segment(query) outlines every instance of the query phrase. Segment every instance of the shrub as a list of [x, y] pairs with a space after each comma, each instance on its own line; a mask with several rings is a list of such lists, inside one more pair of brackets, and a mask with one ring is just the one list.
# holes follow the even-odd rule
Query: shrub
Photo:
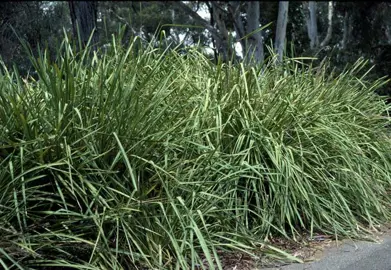
[[315, 70], [294, 59], [287, 59], [281, 66], [274, 66], [272, 60], [263, 66], [249, 68], [218, 63], [214, 65], [196, 49], [188, 51], [185, 58], [175, 49], [163, 51], [149, 47], [139, 54], [133, 49], [137, 39], [127, 49], [114, 39], [107, 53], [91, 52], [89, 47], [77, 53], [65, 38], [55, 60], [49, 59], [45, 51], [36, 59], [29, 55], [39, 79], [22, 80], [16, 69], [9, 71], [3, 66], [1, 75], [0, 110], [0, 185], [1, 189], [0, 204], [0, 263], [5, 267], [43, 267], [57, 266], [90, 269], [127, 269], [133, 267], [193, 269], [206, 263], [211, 267], [221, 268], [221, 252], [243, 252], [251, 255], [290, 256], [269, 244], [273, 236], [281, 236], [294, 239], [303, 231], [328, 233], [344, 236], [357, 236], [364, 227], [376, 225], [390, 217], [390, 146], [385, 127], [390, 121], [381, 115], [387, 109], [382, 99], [373, 92], [387, 82], [383, 79], [370, 83], [354, 75], [367, 64], [361, 60], [340, 75], [326, 74], [324, 69]]

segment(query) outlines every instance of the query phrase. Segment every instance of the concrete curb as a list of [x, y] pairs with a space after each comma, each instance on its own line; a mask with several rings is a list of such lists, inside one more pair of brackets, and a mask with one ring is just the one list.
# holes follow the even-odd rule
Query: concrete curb
[[334, 247], [323, 250], [322, 260], [301, 264], [292, 264], [279, 267], [269, 268], [262, 268], [265, 270], [337, 270], [391, 270], [391, 235], [381, 237], [378, 243], [374, 242], [358, 241], [346, 241], [338, 247]]

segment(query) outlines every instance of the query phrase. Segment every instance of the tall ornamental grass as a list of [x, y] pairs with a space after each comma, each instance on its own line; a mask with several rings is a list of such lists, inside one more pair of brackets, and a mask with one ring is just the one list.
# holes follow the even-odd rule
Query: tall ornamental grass
[[264, 255], [294, 258], [271, 245], [271, 239], [276, 236], [294, 240], [303, 232], [332, 234], [339, 236], [357, 237], [367, 228], [389, 219], [391, 215], [391, 149], [386, 127], [390, 121], [384, 116], [387, 109], [383, 99], [373, 92], [387, 82], [383, 79], [370, 83], [356, 75], [366, 67], [365, 62], [361, 60], [341, 74], [329, 74], [325, 69], [306, 66], [297, 59], [288, 59], [277, 67], [272, 59], [260, 68], [210, 62], [196, 47], [183, 56], [176, 48], [164, 50], [148, 45], [140, 52], [137, 38], [127, 49], [114, 37], [110, 47], [106, 52], [85, 49], [77, 52], [68, 40], [64, 39], [55, 59], [49, 59], [47, 51], [41, 51], [37, 58], [28, 53], [37, 77], [21, 78], [16, 67], [8, 71], [3, 63], [0, 79], [0, 265], [6, 269], [88, 269], [219, 269], [223, 267], [221, 254], [247, 253], [255, 259]]

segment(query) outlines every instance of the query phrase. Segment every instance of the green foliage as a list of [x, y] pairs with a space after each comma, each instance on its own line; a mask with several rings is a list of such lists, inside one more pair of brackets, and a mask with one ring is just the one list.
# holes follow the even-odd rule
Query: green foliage
[[269, 65], [249, 69], [219, 63], [214, 65], [196, 49], [189, 49], [185, 57], [176, 50], [158, 50], [151, 44], [141, 51], [136, 50], [137, 38], [126, 48], [114, 37], [106, 52], [91, 52], [89, 47], [77, 53], [67, 38], [62, 42], [55, 61], [42, 51], [36, 59], [30, 52], [30, 59], [39, 78], [23, 80], [16, 69], [10, 71], [3, 66], [0, 78], [1, 89], [0, 98], [0, 262], [4, 268], [16, 268], [60, 266], [81, 269], [130, 269], [137, 266], [165, 269], [195, 269], [199, 266], [221, 268], [220, 253], [241, 252], [254, 256], [265, 255], [294, 258], [271, 246], [269, 240], [276, 235], [294, 239], [300, 231], [323, 232], [346, 236], [357, 236], [364, 226], [372, 226], [390, 217], [390, 142], [383, 127], [390, 122], [381, 115], [386, 108], [383, 101], [372, 93], [385, 81], [370, 83], [354, 75], [366, 65], [358, 61], [354, 67], [338, 76], [327, 75], [324, 69], [315, 70], [302, 64], [296, 59], [287, 59], [284, 64], [276, 67], [271, 60]]
[[40, 46], [48, 49], [49, 53], [53, 56], [56, 48], [56, 44], [61, 42], [63, 29], [69, 29], [70, 25], [68, 12], [66, 2], [23, 1], [17, 5], [4, 2], [0, 4], [0, 31], [1, 41], [0, 48], [1, 58], [7, 66], [12, 68], [12, 65], [17, 65], [21, 74], [26, 75], [31, 67], [31, 64], [24, 54], [20, 43], [13, 29], [23, 38], [27, 40], [31, 46], [34, 54], [37, 54], [38, 48]]
[[[178, 46], [181, 42], [180, 37], [181, 35], [185, 43], [196, 43], [200, 42], [202, 45], [206, 45], [211, 41], [204, 32], [204, 27], [188, 27], [197, 25], [193, 19], [185, 14], [177, 5], [158, 1], [135, 1], [131, 3], [125, 2], [100, 2], [99, 10], [104, 21], [97, 26], [105, 31], [105, 36], [101, 35], [101, 40], [110, 42], [111, 34], [117, 33], [118, 25], [126, 24], [127, 28], [123, 42], [132, 41], [135, 35], [149, 42], [153, 40], [156, 33], [163, 31], [166, 33], [165, 40]], [[187, 28], [182, 26], [187, 24]]]

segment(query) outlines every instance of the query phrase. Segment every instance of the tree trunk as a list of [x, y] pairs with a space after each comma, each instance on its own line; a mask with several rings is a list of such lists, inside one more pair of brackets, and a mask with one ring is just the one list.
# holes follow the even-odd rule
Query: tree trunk
[[228, 8], [231, 15], [233, 19], [235, 31], [238, 39], [240, 40], [240, 43], [242, 48], [242, 52], [247, 52], [246, 43], [244, 39], [245, 34], [245, 30], [241, 16], [240, 9], [240, 1], [230, 1], [229, 4]]
[[261, 31], [254, 31], [259, 28], [260, 20], [260, 8], [259, 1], [248, 1], [247, 4], [247, 25], [246, 29], [247, 35], [252, 33], [247, 39], [246, 45], [246, 49], [243, 53], [245, 56], [245, 62], [248, 64], [256, 64], [263, 63], [264, 59], [264, 54], [262, 34]]
[[310, 41], [310, 48], [313, 49], [317, 47], [318, 47], [319, 43], [318, 37], [317, 22], [317, 12], [316, 7], [317, 9], [317, 3], [314, 1], [309, 1], [306, 6], [307, 6], [308, 11], [306, 12], [307, 14], [307, 26], [308, 34]]
[[[89, 39], [94, 28], [96, 28], [97, 11], [96, 2], [92, 1], [69, 1], [69, 7], [73, 30], [73, 34], [76, 39], [78, 38], [78, 33], [77, 29], [79, 28], [81, 45], [85, 47]], [[92, 44], [96, 45], [98, 38], [96, 31], [95, 31], [91, 41]]]
[[343, 37], [341, 43], [341, 48], [342, 50], [346, 49], [347, 44], [349, 41], [351, 30], [351, 17], [347, 10], [345, 13], [343, 27]]
[[385, 35], [387, 39], [387, 44], [391, 44], [391, 38], [390, 29], [388, 25], [385, 27]]
[[233, 59], [232, 58], [233, 54], [232, 42], [230, 42], [229, 37], [228, 31], [226, 27], [221, 9], [219, 7], [217, 2], [211, 2], [213, 11], [213, 18], [217, 26], [220, 35], [220, 39], [216, 39], [216, 43], [220, 56], [221, 54], [224, 62], [228, 62]]
[[327, 45], [331, 39], [332, 33], [332, 27], [333, 9], [333, 1], [329, 1], [328, 6], [328, 26], [327, 33], [325, 39], [321, 42], [320, 46], [323, 47]]
[[[222, 38], [219, 32], [207, 21], [201, 17], [198, 13], [194, 11], [187, 5], [181, 1], [173, 2], [175, 1], [169, 1], [168, 4], [173, 5], [179, 6], [183, 12], [189, 16], [191, 16], [195, 21], [203, 26], [209, 31], [212, 36], [212, 37], [216, 43], [216, 47], [219, 47], [223, 42]], [[212, 7], [210, 7], [211, 16], [213, 16], [213, 20], [215, 18], [213, 5]]]
[[288, 18], [288, 14], [289, 2], [287, 1], [280, 1], [279, 3], [279, 7], [277, 23], [276, 31], [275, 44], [275, 48], [277, 55], [278, 62], [281, 62], [283, 57], [284, 48], [286, 35], [286, 30]]
[[[216, 40], [212, 34], [211, 41], [212, 39], [213, 53], [215, 62], [217, 63], [218, 59], [218, 53], [216, 47]], [[210, 15], [210, 25], [212, 26], [214, 25], [214, 21], [213, 8], [209, 3], [210, 2], [206, 2], [206, 4], [208, 8]]]

